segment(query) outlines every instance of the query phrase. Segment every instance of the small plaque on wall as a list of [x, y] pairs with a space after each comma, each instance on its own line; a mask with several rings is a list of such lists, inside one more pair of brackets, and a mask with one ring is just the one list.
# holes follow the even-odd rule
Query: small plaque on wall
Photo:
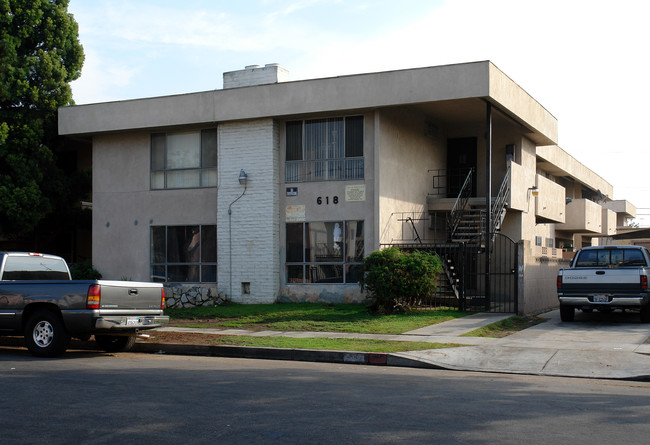
[[296, 187], [287, 187], [286, 190], [286, 196], [297, 196], [298, 194], [298, 188]]
[[345, 188], [345, 197], [346, 201], [351, 202], [361, 202], [366, 200], [366, 192], [364, 183], [359, 185], [347, 185]]
[[286, 222], [305, 222], [305, 205], [287, 205], [285, 211], [285, 218]]

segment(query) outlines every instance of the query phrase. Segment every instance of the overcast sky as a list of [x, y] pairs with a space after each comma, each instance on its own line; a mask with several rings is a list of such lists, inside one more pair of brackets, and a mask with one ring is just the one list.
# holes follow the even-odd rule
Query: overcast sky
[[[292, 80], [490, 60], [558, 118], [559, 145], [614, 186], [614, 199], [627, 199], [643, 213], [650, 213], [650, 140], [645, 133], [650, 121], [650, 23], [650, 2], [642, 0], [446, 0], [229, 0], [71, 0], [69, 10], [78, 22], [86, 58], [81, 78], [72, 84], [74, 100], [79, 104], [222, 89], [222, 73], [257, 64], [278, 63], [289, 71]], [[650, 226], [650, 215], [639, 222]]]

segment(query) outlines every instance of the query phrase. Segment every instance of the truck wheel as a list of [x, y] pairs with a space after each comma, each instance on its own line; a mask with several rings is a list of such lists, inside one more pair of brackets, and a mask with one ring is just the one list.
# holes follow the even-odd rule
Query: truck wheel
[[68, 347], [70, 340], [70, 336], [66, 330], [61, 317], [57, 314], [48, 310], [42, 310], [34, 313], [28, 320], [25, 328], [24, 335], [26, 346], [33, 355], [44, 357], [53, 357], [62, 354]]
[[566, 322], [570, 322], [574, 321], [575, 312], [575, 308], [573, 306], [561, 305], [560, 304], [560, 309], [561, 321]]
[[650, 323], [650, 303], [640, 307], [640, 319], [641, 323]]
[[97, 344], [99, 348], [107, 352], [122, 352], [130, 350], [133, 346], [135, 342], [135, 336], [122, 336], [100, 335], [95, 335], [95, 339]]

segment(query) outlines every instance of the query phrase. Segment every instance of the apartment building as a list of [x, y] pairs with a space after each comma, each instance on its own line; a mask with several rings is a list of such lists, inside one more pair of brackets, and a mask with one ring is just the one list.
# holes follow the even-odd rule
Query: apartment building
[[[223, 89], [197, 93], [67, 107], [59, 109], [59, 134], [93, 146], [93, 263], [106, 278], [162, 281], [169, 285], [172, 304], [203, 304], [219, 297], [243, 303], [291, 301], [362, 302], [365, 297], [357, 286], [362, 258], [385, 245], [400, 244], [432, 248], [479, 245], [477, 263], [488, 261], [487, 271], [510, 274], [514, 284], [506, 286], [514, 304], [505, 311], [530, 313], [555, 305], [555, 273], [569, 251], [615, 233], [636, 210], [627, 201], [612, 201], [613, 187], [557, 146], [557, 122], [553, 115], [489, 61], [289, 82], [289, 72], [275, 63], [224, 73]], [[490, 247], [496, 239], [505, 239], [517, 253], [513, 264], [490, 266]], [[480, 284], [483, 270], [473, 270], [475, 289], [492, 287]]]

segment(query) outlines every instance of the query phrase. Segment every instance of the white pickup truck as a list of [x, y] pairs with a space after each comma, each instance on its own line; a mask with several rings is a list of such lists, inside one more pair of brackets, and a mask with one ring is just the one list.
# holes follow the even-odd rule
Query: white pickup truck
[[650, 322], [650, 291], [648, 287], [648, 277], [650, 273], [650, 253], [646, 248], [638, 246], [597, 246], [581, 248], [576, 254], [568, 269], [559, 270], [557, 278], [557, 290], [560, 306], [561, 320], [565, 322], [573, 321], [576, 308], [589, 313], [595, 309], [601, 311], [610, 311], [614, 309], [639, 309], [641, 322]]

